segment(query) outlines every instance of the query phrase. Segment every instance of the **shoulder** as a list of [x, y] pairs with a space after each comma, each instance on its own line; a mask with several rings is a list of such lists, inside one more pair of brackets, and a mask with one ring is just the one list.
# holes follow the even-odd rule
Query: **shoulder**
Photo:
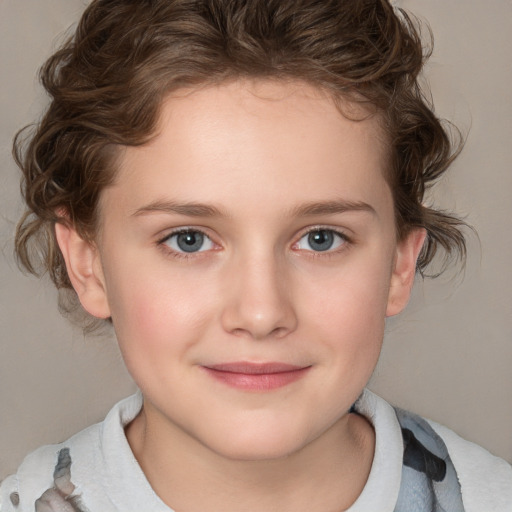
[[[393, 407], [383, 399], [366, 389], [354, 407], [357, 412], [366, 416], [373, 425], [376, 433], [376, 452], [370, 480], [374, 475], [386, 489], [386, 495], [393, 496], [393, 506], [389, 505], [389, 510], [396, 510], [396, 503], [408, 502], [415, 498], [415, 485], [426, 475], [431, 481], [431, 486], [437, 497], [443, 499], [450, 504], [456, 497], [465, 512], [512, 512], [512, 466], [502, 459], [494, 456], [480, 446], [463, 439], [448, 428], [409, 412]], [[460, 510], [448, 504], [446, 510]], [[398, 510], [411, 510], [411, 507], [399, 508]], [[382, 451], [386, 452], [385, 459], [380, 456]], [[385, 467], [385, 471], [377, 471], [379, 467]], [[371, 510], [368, 506], [360, 510]]]
[[130, 458], [129, 450], [124, 434], [124, 426], [139, 412], [142, 401], [141, 396], [137, 394], [116, 404], [103, 422], [94, 425], [83, 430], [63, 443], [44, 446], [29, 454], [23, 461], [15, 474], [8, 477], [0, 483], [0, 512], [13, 512], [63, 510], [81, 511], [88, 509], [81, 503], [94, 504], [96, 509], [104, 509], [105, 501], [108, 497], [109, 475], [118, 463], [120, 457]]
[[50, 505], [56, 506], [58, 500], [72, 497], [76, 487], [71, 483], [71, 465], [72, 461], [70, 453], [89, 451], [89, 457], [93, 456], [94, 448], [98, 446], [100, 424], [87, 428], [63, 443], [43, 446], [28, 455], [23, 461], [15, 474], [8, 477], [0, 483], [0, 512], [14, 512], [39, 510], [35, 505], [45, 503], [49, 507], [40, 510], [54, 510]]
[[481, 447], [460, 437], [448, 428], [431, 421], [428, 422], [444, 442], [455, 467], [461, 486], [466, 512], [475, 512], [483, 510], [487, 512], [503, 512], [512, 510], [512, 466], [502, 459], [491, 454]]

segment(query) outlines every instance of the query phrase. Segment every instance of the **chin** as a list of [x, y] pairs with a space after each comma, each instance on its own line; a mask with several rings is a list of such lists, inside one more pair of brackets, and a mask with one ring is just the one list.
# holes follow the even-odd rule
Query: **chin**
[[284, 428], [283, 425], [269, 425], [265, 426], [260, 423], [245, 429], [238, 429], [224, 432], [213, 439], [204, 439], [203, 443], [214, 452], [223, 457], [230, 460], [249, 461], [266, 461], [282, 459], [299, 451], [310, 442], [309, 436], [303, 433]]
[[249, 444], [245, 443], [234, 443], [224, 444], [216, 454], [230, 460], [243, 461], [269, 461], [282, 459], [286, 458], [300, 450], [304, 446], [299, 443], [298, 445], [284, 445], [280, 443], [275, 445], [268, 443], [268, 439], [261, 443], [254, 442]]

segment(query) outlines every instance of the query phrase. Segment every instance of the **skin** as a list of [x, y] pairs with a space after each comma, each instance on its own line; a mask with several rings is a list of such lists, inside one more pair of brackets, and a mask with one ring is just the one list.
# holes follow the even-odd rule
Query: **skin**
[[[158, 133], [148, 145], [122, 150], [116, 182], [101, 194], [100, 231], [93, 245], [81, 239], [71, 227], [59, 224], [55, 230], [73, 284], [85, 309], [97, 317], [112, 318], [125, 363], [144, 395], [144, 410], [126, 429], [128, 441], [147, 478], [162, 500], [177, 511], [294, 510], [340, 511], [349, 507], [361, 492], [370, 471], [374, 447], [374, 430], [366, 420], [348, 412], [373, 373], [381, 347], [386, 316], [397, 314], [407, 302], [414, 277], [416, 259], [424, 238], [424, 230], [413, 230], [404, 240], [396, 241], [392, 195], [385, 178], [385, 140], [376, 117], [357, 122], [342, 116], [329, 97], [307, 84], [263, 81], [241, 81], [172, 94], [163, 104]], [[278, 362], [305, 368], [302, 377], [286, 385], [268, 390], [239, 389], [218, 380], [204, 367], [238, 361], [255, 363]], [[185, 254], [177, 243], [176, 229], [198, 230], [206, 235], [199, 251]], [[311, 243], [308, 232], [333, 234], [333, 247], [323, 251]]]

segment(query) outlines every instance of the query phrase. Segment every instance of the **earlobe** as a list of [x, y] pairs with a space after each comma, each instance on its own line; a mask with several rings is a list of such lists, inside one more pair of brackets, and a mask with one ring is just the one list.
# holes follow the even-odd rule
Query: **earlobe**
[[390, 285], [386, 316], [393, 316], [399, 313], [404, 309], [408, 302], [414, 281], [416, 270], [416, 263], [426, 236], [426, 231], [422, 228], [415, 228], [402, 240], [397, 244], [396, 255]]
[[104, 278], [97, 249], [95, 245], [85, 240], [72, 227], [58, 222], [55, 226], [55, 233], [58, 244], [64, 258], [68, 275], [82, 305], [87, 312], [98, 318], [110, 318], [110, 309], [108, 304]]

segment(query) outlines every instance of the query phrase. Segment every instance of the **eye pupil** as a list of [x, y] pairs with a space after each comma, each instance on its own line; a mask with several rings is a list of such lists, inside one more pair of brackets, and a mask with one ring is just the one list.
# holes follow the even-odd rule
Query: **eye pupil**
[[176, 241], [178, 246], [182, 251], [187, 252], [194, 252], [198, 251], [202, 247], [204, 240], [204, 235], [199, 232], [185, 232], [177, 235]]
[[333, 231], [325, 230], [314, 231], [308, 234], [308, 242], [311, 248], [316, 251], [325, 251], [331, 248], [334, 242], [334, 236], [332, 232]]

